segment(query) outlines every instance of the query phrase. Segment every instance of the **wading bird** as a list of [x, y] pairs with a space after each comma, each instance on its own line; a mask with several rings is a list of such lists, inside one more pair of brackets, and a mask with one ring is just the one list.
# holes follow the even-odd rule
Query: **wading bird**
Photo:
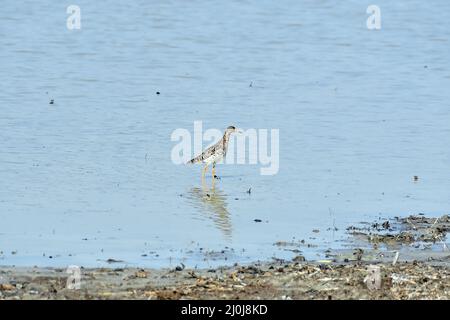
[[211, 146], [205, 150], [198, 156], [190, 160], [187, 164], [204, 163], [205, 165], [202, 171], [202, 180], [203, 182], [206, 172], [209, 165], [212, 164], [212, 175], [213, 179], [216, 177], [215, 172], [215, 167], [216, 163], [223, 159], [226, 155], [230, 136], [232, 133], [239, 132], [234, 126], [230, 126], [226, 129], [222, 138], [215, 144]]

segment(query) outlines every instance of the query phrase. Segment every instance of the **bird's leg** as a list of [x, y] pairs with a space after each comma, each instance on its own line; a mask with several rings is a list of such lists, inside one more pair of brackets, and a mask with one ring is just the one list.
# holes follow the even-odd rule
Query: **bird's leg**
[[212, 169], [212, 184], [211, 186], [212, 188], [213, 193], [215, 189], [215, 165], [216, 165], [215, 162], [213, 162]]
[[213, 181], [216, 177], [215, 171], [216, 173], [215, 169], [215, 165], [216, 165], [214, 161], [212, 168], [212, 175]]
[[202, 177], [202, 182], [204, 185], [206, 171], [208, 167], [208, 164], [206, 164], [204, 168], [202, 170], [202, 174], [201, 179]]

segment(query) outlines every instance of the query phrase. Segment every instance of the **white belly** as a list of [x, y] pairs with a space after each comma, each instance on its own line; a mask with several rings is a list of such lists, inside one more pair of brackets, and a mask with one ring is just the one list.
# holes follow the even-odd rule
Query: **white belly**
[[223, 153], [220, 152], [213, 155], [208, 158], [204, 159], [203, 162], [209, 165], [210, 164], [218, 162], [223, 159]]

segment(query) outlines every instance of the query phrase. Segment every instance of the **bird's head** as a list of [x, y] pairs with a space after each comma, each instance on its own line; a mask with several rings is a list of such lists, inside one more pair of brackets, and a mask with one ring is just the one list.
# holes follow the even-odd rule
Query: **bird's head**
[[240, 133], [244, 132], [242, 130], [237, 128], [234, 126], [230, 126], [226, 129], [226, 133], [228, 134], [235, 133]]

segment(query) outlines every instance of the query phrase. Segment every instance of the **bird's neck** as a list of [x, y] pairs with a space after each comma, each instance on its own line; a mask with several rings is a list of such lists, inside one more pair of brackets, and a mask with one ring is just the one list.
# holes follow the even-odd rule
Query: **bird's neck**
[[229, 138], [231, 133], [228, 131], [227, 130], [224, 134], [223, 139], [223, 148], [226, 152], [228, 146]]
[[228, 141], [231, 134], [231, 132], [227, 131], [225, 132], [223, 137], [224, 141]]

